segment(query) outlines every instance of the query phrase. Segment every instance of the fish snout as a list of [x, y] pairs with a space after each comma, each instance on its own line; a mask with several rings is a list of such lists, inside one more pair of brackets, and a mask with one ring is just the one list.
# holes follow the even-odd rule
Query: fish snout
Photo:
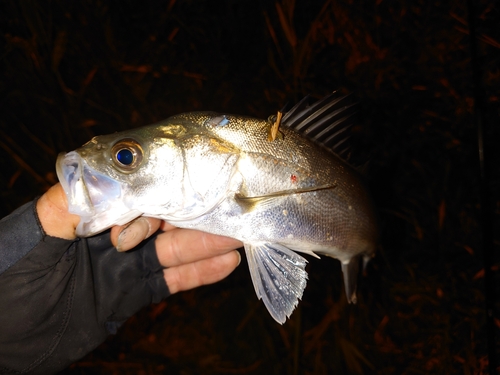
[[78, 152], [72, 151], [68, 153], [59, 153], [56, 164], [56, 170], [58, 178], [66, 195], [68, 202], [68, 212], [82, 216], [90, 216], [94, 214], [94, 209], [87, 191], [83, 177], [82, 159]]
[[90, 168], [77, 151], [59, 154], [56, 165], [57, 174], [60, 182], [66, 194], [68, 201], [68, 212], [85, 217], [89, 217], [104, 211], [108, 208], [109, 204], [121, 196], [122, 191], [120, 182], [109, 177]]

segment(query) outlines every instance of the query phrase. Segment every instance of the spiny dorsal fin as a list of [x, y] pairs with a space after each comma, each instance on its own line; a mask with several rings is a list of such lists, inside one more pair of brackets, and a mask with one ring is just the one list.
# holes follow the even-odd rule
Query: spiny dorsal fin
[[281, 125], [290, 128], [303, 135], [312, 141], [331, 150], [341, 157], [347, 160], [350, 154], [350, 146], [348, 141], [351, 134], [351, 128], [353, 124], [353, 116], [355, 113], [355, 106], [350, 95], [343, 96], [336, 92], [333, 93], [318, 101], [309, 105], [311, 99], [308, 95], [288, 111], [282, 118]]

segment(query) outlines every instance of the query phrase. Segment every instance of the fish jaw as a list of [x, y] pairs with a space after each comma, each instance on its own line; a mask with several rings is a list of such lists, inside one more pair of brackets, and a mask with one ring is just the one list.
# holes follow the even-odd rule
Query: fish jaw
[[76, 236], [81, 237], [87, 237], [101, 232], [114, 225], [122, 225], [141, 215], [140, 211], [127, 207], [122, 198], [126, 188], [124, 184], [94, 170], [90, 168], [77, 151], [59, 154], [56, 164], [57, 175], [68, 200], [68, 212], [80, 216], [80, 221], [76, 229]]

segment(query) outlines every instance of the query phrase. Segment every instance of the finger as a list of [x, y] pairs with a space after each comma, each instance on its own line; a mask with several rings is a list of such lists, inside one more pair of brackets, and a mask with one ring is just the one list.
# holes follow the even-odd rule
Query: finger
[[221, 280], [228, 276], [240, 263], [241, 257], [238, 251], [231, 251], [231, 252], [195, 262], [165, 269], [164, 274], [165, 280], [171, 294], [195, 288], [204, 285], [212, 284]]
[[160, 229], [163, 231], [168, 231], [174, 229], [175, 229], [178, 228], [173, 225], [168, 223], [169, 222], [163, 221], [162, 221], [160, 225]]
[[138, 245], [142, 241], [150, 236], [157, 231], [161, 224], [161, 220], [147, 217], [140, 217], [123, 226], [116, 226], [111, 229], [111, 241], [118, 251], [126, 251], [131, 249]]
[[214, 257], [214, 256], [224, 254], [234, 249], [242, 246], [241, 242], [232, 238], [214, 235], [194, 230], [177, 228], [160, 234], [156, 239], [155, 243], [160, 263], [166, 267], [172, 267]]

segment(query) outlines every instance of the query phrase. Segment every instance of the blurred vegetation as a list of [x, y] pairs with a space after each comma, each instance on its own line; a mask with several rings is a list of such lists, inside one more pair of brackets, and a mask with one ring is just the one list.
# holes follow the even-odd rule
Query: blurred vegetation
[[[309, 93], [319, 97], [335, 89], [355, 93], [360, 103], [360, 114], [353, 141], [354, 158], [361, 164], [369, 160], [368, 178], [379, 209], [382, 230], [380, 250], [363, 277], [358, 305], [348, 305], [343, 294], [338, 261], [309, 259], [310, 279], [301, 304], [289, 321], [282, 326], [275, 323], [255, 295], [245, 263], [224, 282], [173, 296], [161, 304], [144, 309], [99, 348], [64, 372], [73, 374], [487, 374], [486, 320], [480, 212], [477, 131], [474, 121], [473, 85], [480, 83], [484, 101], [482, 107], [492, 224], [498, 229], [500, 179], [498, 166], [500, 62], [500, 9], [494, 1], [475, 1], [480, 82], [473, 82], [469, 44], [468, 11], [465, 2], [446, 1], [260, 0], [172, 0], [168, 1], [104, 0], [61, 1], [7, 0], [0, 3], [1, 36], [0, 81], [0, 210], [3, 216], [57, 182], [53, 167], [57, 153], [74, 149], [93, 136], [151, 123], [180, 112], [204, 109], [264, 117]], [[498, 230], [494, 237], [493, 284], [499, 286]], [[496, 335], [500, 338], [500, 316], [495, 315]]]

